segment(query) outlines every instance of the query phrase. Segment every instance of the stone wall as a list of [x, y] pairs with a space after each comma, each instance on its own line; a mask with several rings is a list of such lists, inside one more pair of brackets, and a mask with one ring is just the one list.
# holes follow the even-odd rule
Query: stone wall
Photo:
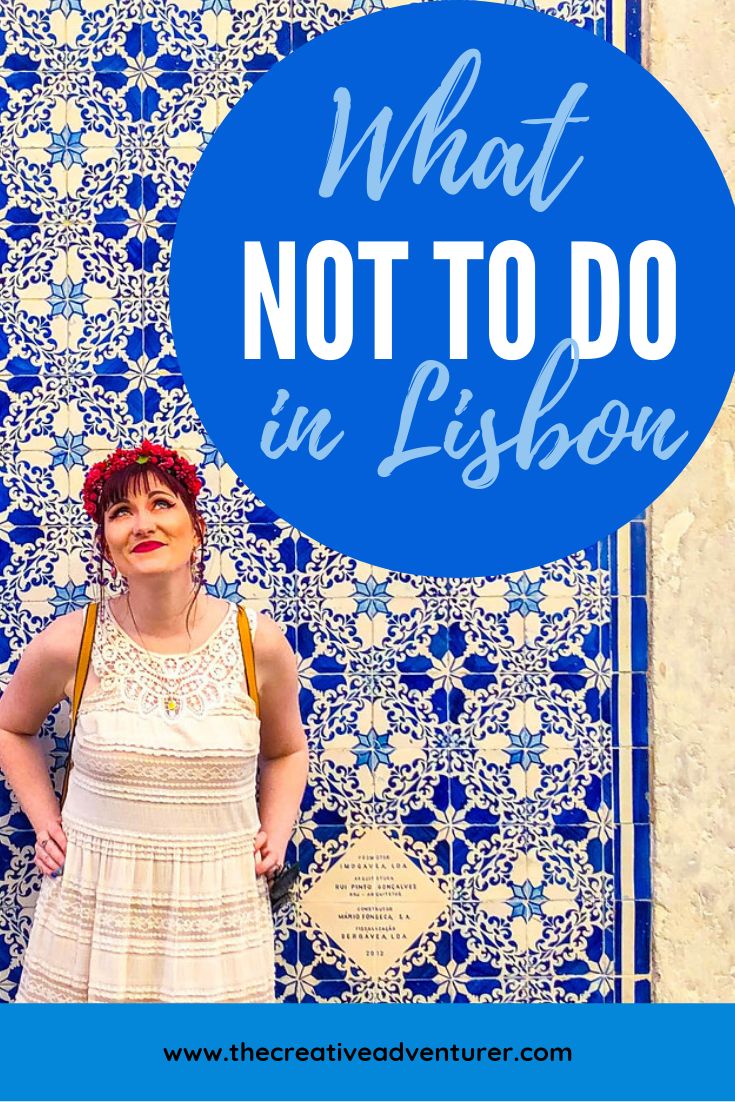
[[[713, 429], [694, 461], [652, 508], [652, 665], [651, 669], [654, 770], [654, 941], [655, 999], [661, 1002], [732, 1001], [735, 996], [735, 809], [733, 799], [735, 780], [735, 676], [735, 393], [734, 387]], [[735, 0], [653, 0], [648, 14], [647, 65], [678, 99], [704, 133], [732, 187], [735, 183]], [[697, 218], [695, 197], [684, 217]]]

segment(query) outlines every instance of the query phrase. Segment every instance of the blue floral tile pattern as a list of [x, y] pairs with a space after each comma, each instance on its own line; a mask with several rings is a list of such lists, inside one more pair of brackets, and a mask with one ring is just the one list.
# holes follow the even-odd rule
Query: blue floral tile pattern
[[[178, 209], [197, 160], [228, 111], [271, 66], [309, 40], [350, 19], [376, 18], [397, 0], [5, 0], [0, 13], [0, 673], [5, 683], [22, 649], [49, 620], [94, 598], [89, 576], [90, 535], [79, 499], [84, 471], [118, 443], [133, 444], [145, 433], [182, 449], [202, 470], [210, 552], [205, 579], [210, 593], [270, 612], [298, 653], [302, 711], [311, 747], [311, 778], [289, 854], [304, 869], [300, 896], [277, 920], [278, 998], [290, 1002], [630, 1002], [650, 999], [650, 816], [648, 802], [646, 523], [640, 518], [598, 545], [554, 563], [500, 578], [439, 579], [389, 573], [315, 544], [256, 499], [221, 459], [188, 400], [171, 335], [167, 296], [168, 264]], [[38, 888], [29, 824], [0, 782], [0, 1002], [14, 998]], [[376, 845], [413, 893], [393, 952], [379, 932], [367, 946], [341, 921], [330, 884], [355, 873], [355, 852]], [[640, 14], [637, 0], [507, 0], [535, 17], [561, 18], [640, 57]], [[40, 737], [59, 786], [66, 758], [68, 706], [48, 717]], [[378, 863], [370, 875], [377, 900], [383, 873]]]

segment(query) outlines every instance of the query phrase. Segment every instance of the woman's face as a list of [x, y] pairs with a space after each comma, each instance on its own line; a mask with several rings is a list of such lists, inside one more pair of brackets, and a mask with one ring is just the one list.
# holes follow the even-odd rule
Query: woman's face
[[130, 486], [127, 498], [109, 507], [104, 516], [104, 534], [110, 557], [119, 573], [125, 577], [166, 572], [189, 567], [193, 550], [201, 542], [183, 501], [151, 472], [149, 476], [149, 490], [142, 484], [136, 494]]

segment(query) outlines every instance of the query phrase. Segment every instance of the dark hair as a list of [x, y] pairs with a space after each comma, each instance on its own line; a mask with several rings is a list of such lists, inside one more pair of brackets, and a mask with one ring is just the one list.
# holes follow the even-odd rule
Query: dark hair
[[189, 635], [189, 616], [203, 584], [203, 566], [205, 550], [205, 530], [202, 517], [197, 508], [196, 500], [189, 489], [170, 471], [156, 464], [149, 463], [141, 464], [135, 462], [119, 470], [112, 472], [102, 486], [97, 504], [95, 542], [98, 553], [98, 571], [97, 578], [101, 593], [105, 584], [104, 573], [104, 561], [111, 563], [104, 533], [104, 517], [108, 509], [127, 498], [131, 492], [136, 495], [142, 489], [148, 492], [151, 488], [151, 474], [182, 501], [201, 540], [201, 559], [194, 594], [187, 610], [186, 629]]

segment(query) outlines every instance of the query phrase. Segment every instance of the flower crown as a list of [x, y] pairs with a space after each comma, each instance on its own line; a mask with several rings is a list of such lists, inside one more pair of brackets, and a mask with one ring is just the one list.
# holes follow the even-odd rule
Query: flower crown
[[136, 463], [143, 465], [149, 463], [167, 470], [181, 482], [195, 498], [203, 486], [194, 466], [174, 450], [151, 442], [145, 438], [139, 447], [128, 449], [119, 447], [105, 459], [93, 465], [86, 476], [82, 493], [84, 508], [88, 515], [94, 519], [97, 513], [101, 491], [105, 483], [113, 473]]

